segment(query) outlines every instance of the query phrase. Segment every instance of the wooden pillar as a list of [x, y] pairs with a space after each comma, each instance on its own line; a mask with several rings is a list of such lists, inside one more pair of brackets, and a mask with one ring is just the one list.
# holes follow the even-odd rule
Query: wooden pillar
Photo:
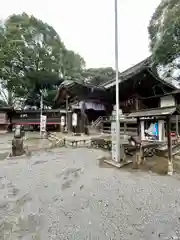
[[128, 134], [127, 133], [127, 122], [124, 122], [124, 135]]
[[140, 120], [141, 119], [137, 118], [137, 133], [139, 137], [140, 135]]
[[65, 130], [67, 133], [69, 129], [68, 128], [68, 96], [66, 96], [66, 119]]
[[81, 131], [81, 114], [79, 112], [75, 112], [77, 113], [77, 122], [76, 133], [80, 133]]
[[176, 136], [179, 137], [179, 115], [176, 115]]
[[81, 113], [80, 127], [80, 132], [83, 133], [85, 132], [85, 118], [83, 113]]
[[140, 120], [141, 134], [141, 140], [145, 140], [145, 135], [144, 130], [145, 132], [144, 124], [144, 120]]
[[73, 112], [72, 115], [72, 130], [75, 135], [77, 133], [78, 119], [78, 114], [75, 112]]
[[159, 120], [158, 123], [158, 127], [159, 137], [159, 141], [164, 141], [165, 137], [164, 124], [164, 120]]
[[85, 114], [86, 106], [85, 101], [82, 101], [80, 115], [81, 113], [81, 123], [80, 132], [84, 134], [85, 132]]
[[136, 95], [135, 102], [135, 107], [136, 111], [139, 110], [139, 100]]
[[172, 154], [172, 146], [171, 131], [171, 125], [170, 116], [168, 116], [167, 119], [167, 136], [168, 152], [168, 175], [172, 175], [173, 173], [173, 169]]
[[61, 132], [64, 132], [65, 124], [66, 120], [64, 115], [61, 115], [60, 129]]
[[67, 127], [69, 132], [72, 132], [72, 112], [68, 111], [67, 116]]

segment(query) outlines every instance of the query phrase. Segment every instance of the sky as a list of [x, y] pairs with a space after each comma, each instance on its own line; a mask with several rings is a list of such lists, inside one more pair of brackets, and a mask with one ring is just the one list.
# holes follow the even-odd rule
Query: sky
[[[31, 14], [53, 26], [60, 36], [67, 48], [79, 53], [85, 59], [87, 67], [115, 67], [114, 58], [114, 0], [52, 0], [48, 1], [40, 0], [33, 0], [29, 1], [25, 0], [5, 0], [0, 9], [0, 18], [4, 19], [8, 16], [14, 13], [18, 14], [24, 12]], [[119, 69], [122, 71], [130, 67], [143, 60], [150, 55], [149, 48], [149, 44], [147, 27], [150, 19], [153, 13], [160, 2], [160, 0], [118, 0], [118, 21], [119, 43]]]

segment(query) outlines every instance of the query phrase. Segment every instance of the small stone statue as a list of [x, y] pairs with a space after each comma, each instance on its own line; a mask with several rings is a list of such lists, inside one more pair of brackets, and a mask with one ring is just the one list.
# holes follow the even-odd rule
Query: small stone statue
[[12, 156], [19, 156], [23, 155], [25, 151], [24, 152], [23, 141], [24, 131], [23, 133], [22, 129], [20, 125], [17, 125], [15, 129], [13, 141], [12, 139]]

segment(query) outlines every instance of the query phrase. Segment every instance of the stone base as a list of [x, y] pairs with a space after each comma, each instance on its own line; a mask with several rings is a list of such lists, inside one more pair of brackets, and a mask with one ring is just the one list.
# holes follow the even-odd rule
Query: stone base
[[172, 176], [173, 174], [173, 166], [172, 162], [168, 162], [168, 170], [167, 175]]
[[118, 163], [110, 159], [109, 160], [107, 159], [103, 161], [105, 162], [103, 163], [106, 163], [117, 168], [120, 168], [133, 162], [131, 161], [125, 161]]
[[25, 151], [24, 150], [23, 143], [23, 139], [21, 138], [14, 138], [12, 141], [12, 156], [19, 156], [23, 155]]
[[146, 158], [145, 157], [141, 157], [143, 156], [139, 153], [136, 153], [136, 154], [133, 160], [133, 168], [135, 169], [139, 169], [140, 165], [144, 165], [146, 161]]
[[13, 156], [10, 154], [4, 159], [7, 160], [14, 160], [18, 159], [19, 161], [19, 159], [27, 157], [27, 156], [28, 155], [24, 154], [20, 156]]

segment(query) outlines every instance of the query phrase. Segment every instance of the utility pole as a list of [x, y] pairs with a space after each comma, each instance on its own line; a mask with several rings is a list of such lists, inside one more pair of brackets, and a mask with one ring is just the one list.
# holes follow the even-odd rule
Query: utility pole
[[114, 4], [115, 18], [115, 61], [116, 79], [116, 158], [115, 160], [118, 164], [120, 161], [120, 126], [119, 109], [119, 69], [118, 52], [118, 3], [117, 1], [119, 0], [114, 0]]

